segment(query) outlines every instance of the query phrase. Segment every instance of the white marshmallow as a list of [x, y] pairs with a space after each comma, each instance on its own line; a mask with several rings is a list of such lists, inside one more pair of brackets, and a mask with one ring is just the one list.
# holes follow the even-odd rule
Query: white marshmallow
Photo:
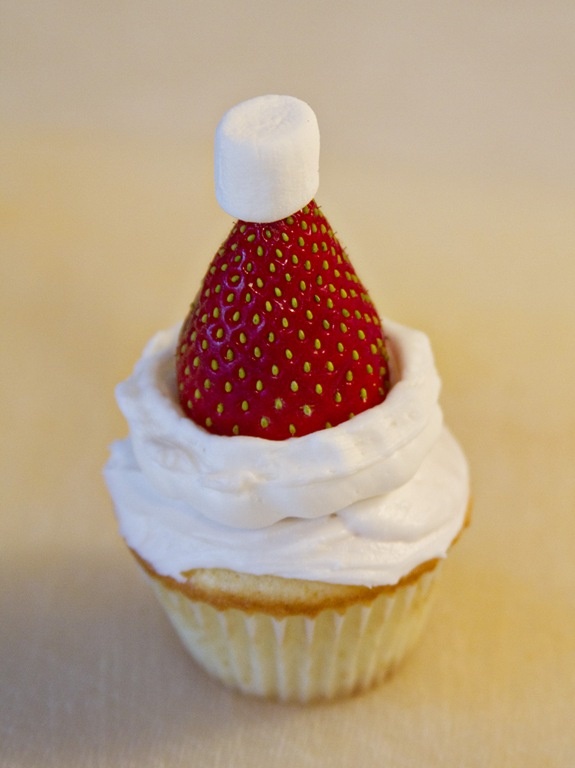
[[216, 129], [215, 146], [215, 174], [216, 196], [221, 207], [230, 215], [241, 220], [262, 223], [283, 219], [304, 207], [316, 194], [319, 184], [319, 130], [315, 113], [305, 102], [291, 96], [265, 95], [240, 103], [225, 114]]

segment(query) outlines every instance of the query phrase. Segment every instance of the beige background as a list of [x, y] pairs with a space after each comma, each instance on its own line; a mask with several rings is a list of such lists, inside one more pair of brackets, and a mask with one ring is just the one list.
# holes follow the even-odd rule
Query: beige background
[[[575, 6], [570, 0], [543, 2], [327, 2], [71, 0], [0, 0], [1, 193], [2, 465], [0, 520], [0, 761], [1, 767], [312, 766], [575, 766], [575, 404], [575, 306]], [[322, 128], [322, 182], [318, 197], [383, 314], [425, 329], [431, 336], [444, 382], [444, 412], [471, 459], [475, 499], [475, 522], [449, 561], [427, 637], [399, 673], [383, 687], [359, 699], [306, 710], [246, 700], [209, 681], [184, 654], [121, 543], [101, 476], [109, 442], [126, 431], [113, 399], [113, 386], [128, 373], [148, 336], [182, 318], [209, 260], [231, 224], [214, 201], [211, 177], [213, 129], [224, 110], [246, 97], [268, 92], [292, 93], [311, 103]]]

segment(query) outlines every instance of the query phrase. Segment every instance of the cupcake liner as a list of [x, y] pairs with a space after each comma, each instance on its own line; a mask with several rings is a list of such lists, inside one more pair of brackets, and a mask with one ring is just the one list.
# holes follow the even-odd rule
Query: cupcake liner
[[415, 644], [425, 624], [440, 563], [411, 580], [380, 593], [370, 603], [358, 602], [341, 611], [330, 608], [311, 616], [295, 613], [279, 618], [263, 612], [249, 612], [234, 608], [220, 609], [192, 598], [148, 574], [153, 588], [184, 645], [193, 657], [206, 671], [226, 684], [245, 693], [290, 702], [304, 703], [332, 699], [357, 693], [373, 686], [393, 671]]

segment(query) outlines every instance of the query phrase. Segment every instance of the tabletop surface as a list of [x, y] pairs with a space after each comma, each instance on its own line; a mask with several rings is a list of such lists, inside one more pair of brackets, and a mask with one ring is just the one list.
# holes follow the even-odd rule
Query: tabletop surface
[[[1, 30], [0, 314], [3, 340], [0, 546], [0, 766], [19, 767], [342, 766], [575, 766], [575, 471], [575, 307], [575, 109], [573, 95], [575, 12], [572, 2], [516, 4], [285, 3], [275, 9], [262, 2], [81, 4], [5, 2]], [[183, 319], [209, 261], [232, 223], [214, 202], [211, 136], [222, 112], [244, 98], [266, 92], [287, 92], [309, 101], [318, 115], [322, 136], [322, 175], [318, 197], [382, 314], [428, 332], [443, 380], [442, 401], [446, 419], [470, 458], [474, 501], [473, 523], [447, 560], [432, 618], [423, 641], [393, 678], [366, 696], [303, 709], [252, 700], [226, 690], [198, 670], [180, 646], [118, 535], [101, 472], [111, 442], [127, 432], [114, 400], [114, 384], [126, 377], [150, 335]]]

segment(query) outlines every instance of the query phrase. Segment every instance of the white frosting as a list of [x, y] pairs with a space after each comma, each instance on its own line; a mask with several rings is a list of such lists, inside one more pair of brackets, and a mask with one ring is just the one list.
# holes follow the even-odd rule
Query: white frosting
[[442, 436], [411, 480], [388, 494], [359, 502], [338, 513], [314, 519], [287, 518], [270, 527], [255, 529], [240, 529], [224, 526], [208, 519], [183, 501], [166, 498], [155, 489], [138, 466], [129, 438], [112, 446], [112, 455], [105, 472], [110, 491], [114, 499], [121, 532], [128, 545], [150, 563], [158, 573], [183, 581], [185, 572], [195, 568], [226, 568], [258, 575], [267, 574], [342, 584], [359, 584], [367, 586], [394, 584], [418, 565], [431, 559], [444, 557], [451, 543], [463, 525], [468, 497], [467, 465], [460, 448], [447, 430], [443, 430]]
[[217, 127], [215, 141], [215, 174], [216, 196], [221, 207], [233, 217], [252, 222], [270, 222], [285, 218], [305, 206], [316, 194], [319, 184], [319, 155], [320, 141], [318, 124], [314, 111], [304, 102], [291, 96], [267, 95], [254, 98], [236, 105], [225, 114]]
[[117, 388], [118, 401], [130, 425], [130, 438], [115, 444], [105, 472], [125, 540], [160, 573], [182, 580], [182, 573], [197, 567], [224, 567], [244, 572], [370, 586], [395, 583], [415, 567], [427, 560], [444, 556], [464, 522], [469, 494], [468, 466], [458, 444], [443, 426], [438, 404], [439, 384], [427, 336], [384, 320], [398, 371], [397, 381], [383, 403], [334, 428], [279, 442], [249, 437], [221, 437], [207, 433], [182, 414], [178, 404], [172, 372], [177, 330], [157, 334], [147, 347], [132, 376]]
[[211, 434], [183, 415], [177, 397], [174, 364], [177, 329], [157, 334], [147, 346], [131, 377], [117, 387], [117, 401], [129, 424], [135, 457], [152, 485], [163, 495], [186, 502], [213, 520], [229, 526], [250, 528], [267, 527], [286, 517], [316, 518], [331, 514], [360, 500], [387, 493], [405, 483], [415, 472], [439, 436], [442, 424], [442, 414], [437, 401], [440, 385], [428, 339], [423, 333], [406, 328], [387, 320], [384, 324], [392, 352], [401, 373], [384, 402], [333, 428], [282, 441], [239, 436], [230, 437]]

